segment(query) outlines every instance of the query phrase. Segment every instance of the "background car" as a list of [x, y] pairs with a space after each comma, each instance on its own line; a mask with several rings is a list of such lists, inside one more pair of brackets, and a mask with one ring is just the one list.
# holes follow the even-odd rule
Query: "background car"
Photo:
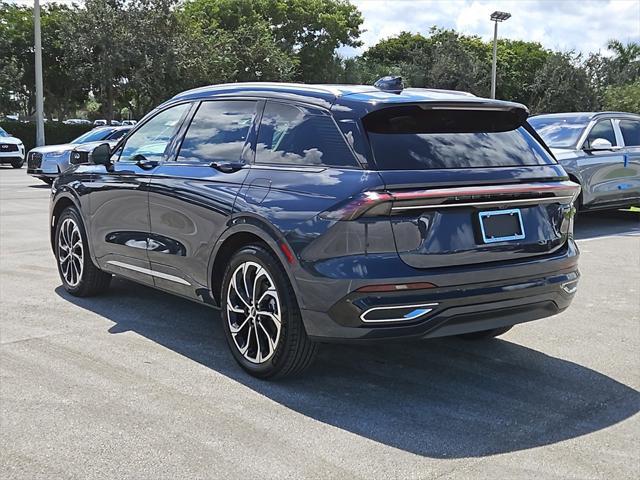
[[585, 210], [626, 208], [640, 204], [640, 115], [620, 112], [593, 112], [589, 113], [564, 113], [540, 115], [529, 118], [529, 122], [548, 145], [557, 159], [565, 169], [573, 180], [582, 186], [582, 191], [578, 201], [577, 208]]
[[21, 168], [24, 162], [25, 152], [24, 146], [21, 140], [12, 136], [0, 127], [0, 164], [10, 164], [14, 168]]
[[68, 144], [52, 145], [37, 147], [29, 151], [27, 158], [27, 173], [42, 180], [46, 183], [51, 184], [53, 180], [59, 173], [64, 171], [70, 164], [70, 152], [79, 145], [94, 142], [108, 142], [112, 147], [133, 127], [129, 126], [107, 126], [95, 128], [75, 139]]
[[133, 120], [129, 119], [131, 120], [124, 120], [122, 121], [122, 125], [128, 125], [132, 126], [137, 124], [137, 120]]
[[68, 119], [63, 121], [62, 123], [72, 125], [89, 125], [91, 124], [90, 120], [73, 118], [74, 119]]
[[95, 126], [105, 126], [108, 124], [107, 120], [103, 119], [98, 119], [93, 122], [94, 127]]
[[74, 164], [56, 181], [51, 199], [51, 238], [63, 287], [72, 295], [85, 296], [104, 292], [114, 274], [219, 308], [232, 355], [245, 370], [258, 377], [283, 376], [299, 372], [309, 365], [319, 342], [421, 338], [463, 334], [470, 338], [488, 338], [505, 333], [512, 325], [553, 315], [567, 309], [578, 287], [577, 250], [573, 237], [573, 205], [579, 188], [537, 140], [524, 105], [438, 90], [404, 89], [397, 76], [369, 86], [354, 86], [242, 83], [205, 87], [179, 94], [150, 113], [116, 148], [78, 146], [73, 152]]

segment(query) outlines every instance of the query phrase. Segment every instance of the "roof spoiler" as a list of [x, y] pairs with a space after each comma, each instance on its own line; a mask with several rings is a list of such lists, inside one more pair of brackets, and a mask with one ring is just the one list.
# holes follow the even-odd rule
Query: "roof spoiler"
[[527, 124], [528, 110], [523, 105], [509, 102], [497, 102], [479, 99], [467, 101], [424, 102], [400, 104], [394, 103], [384, 106], [369, 113], [361, 119], [366, 130], [373, 133], [403, 133], [407, 134], [434, 133], [454, 133], [499, 132], [513, 130]]

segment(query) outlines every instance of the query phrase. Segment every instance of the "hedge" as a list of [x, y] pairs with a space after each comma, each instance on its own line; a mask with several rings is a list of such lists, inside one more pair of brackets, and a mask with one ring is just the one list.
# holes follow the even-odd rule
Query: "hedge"
[[[47, 122], [45, 125], [45, 141], [47, 145], [52, 145], [66, 143], [83, 134], [94, 127], [91, 125], [68, 125], [57, 122]], [[27, 123], [7, 121], [1, 121], [0, 126], [11, 135], [17, 137], [24, 143], [26, 152], [35, 147], [36, 130], [36, 126], [34, 122]]]

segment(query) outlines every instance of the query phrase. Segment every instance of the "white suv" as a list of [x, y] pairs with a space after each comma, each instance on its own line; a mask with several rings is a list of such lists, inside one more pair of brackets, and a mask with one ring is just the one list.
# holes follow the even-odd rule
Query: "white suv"
[[13, 168], [20, 168], [23, 166], [25, 157], [25, 149], [21, 140], [12, 136], [0, 127], [0, 164], [10, 163]]

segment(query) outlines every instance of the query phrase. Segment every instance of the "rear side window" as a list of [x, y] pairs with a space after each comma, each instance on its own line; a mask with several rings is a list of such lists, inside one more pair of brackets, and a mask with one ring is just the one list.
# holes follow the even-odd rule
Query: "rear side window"
[[315, 165], [351, 167], [358, 166], [355, 158], [335, 124], [332, 118], [328, 115], [317, 113], [291, 105], [272, 102], [267, 102], [264, 111], [258, 135], [256, 154], [256, 163], [267, 164], [292, 165]]
[[628, 120], [622, 120], [618, 123], [624, 140], [625, 146], [640, 146], [640, 121]]
[[239, 161], [256, 112], [257, 101], [239, 101], [208, 101], [202, 103], [195, 114], [183, 140], [177, 160], [179, 162], [202, 163], [210, 163], [214, 161]]
[[588, 135], [585, 143], [587, 147], [590, 147], [592, 142], [597, 139], [604, 139], [609, 141], [613, 147], [617, 145], [615, 134], [611, 120], [601, 120], [595, 124]]
[[363, 118], [363, 123], [371, 145], [377, 167], [381, 170], [415, 170], [542, 165], [556, 163], [523, 126], [525, 113], [496, 111], [429, 109], [417, 105], [397, 106], [375, 111]]

